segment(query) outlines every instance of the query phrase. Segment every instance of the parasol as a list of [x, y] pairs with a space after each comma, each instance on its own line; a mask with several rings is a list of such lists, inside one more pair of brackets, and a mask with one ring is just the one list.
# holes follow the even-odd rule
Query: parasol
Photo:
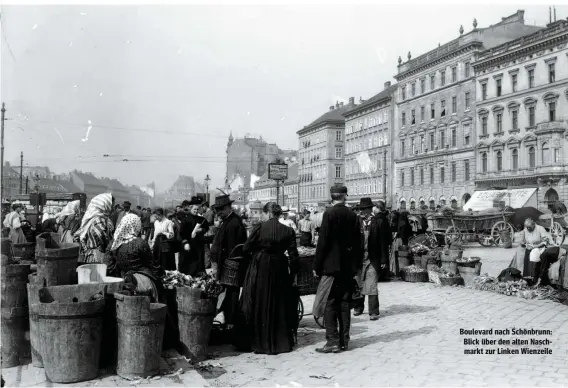
[[539, 218], [543, 213], [537, 209], [533, 207], [524, 207], [519, 209], [514, 209], [514, 215], [511, 216], [510, 221], [513, 225], [518, 226], [522, 226], [527, 218], [531, 218], [537, 222]]

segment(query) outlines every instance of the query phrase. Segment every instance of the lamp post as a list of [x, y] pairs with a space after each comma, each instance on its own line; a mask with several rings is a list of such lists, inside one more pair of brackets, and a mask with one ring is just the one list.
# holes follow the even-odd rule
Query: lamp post
[[207, 174], [205, 178], [206, 194], [206, 202], [209, 203], [209, 183], [211, 179], [208, 174]]

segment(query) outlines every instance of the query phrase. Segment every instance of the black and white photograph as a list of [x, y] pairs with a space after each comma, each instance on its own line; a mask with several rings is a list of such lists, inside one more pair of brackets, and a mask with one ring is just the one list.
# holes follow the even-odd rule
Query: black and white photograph
[[0, 0], [1, 206], [1, 387], [520, 387], [568, 385], [568, 47], [568, 5], [528, 2], [321, 1], [182, 0], [165, 3], [140, 0], [98, 1]]

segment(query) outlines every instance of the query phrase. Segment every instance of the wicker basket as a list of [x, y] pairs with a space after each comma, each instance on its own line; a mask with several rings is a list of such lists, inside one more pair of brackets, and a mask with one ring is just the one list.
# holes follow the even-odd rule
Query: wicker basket
[[441, 286], [448, 286], [459, 285], [463, 285], [463, 280], [462, 278], [458, 276], [452, 277], [444, 277], [440, 276], [439, 278]]
[[473, 260], [466, 262], [462, 262], [458, 260], [457, 263], [458, 268], [461, 267], [463, 267], [476, 268], [477, 264], [481, 261], [481, 258], [475, 257], [474, 256]]
[[421, 282], [428, 282], [428, 274], [426, 271], [420, 272], [412, 272], [402, 271], [403, 276], [403, 280], [407, 282], [414, 282], [412, 283]]
[[428, 272], [428, 276], [429, 282], [439, 285], [441, 284], [440, 279], [440, 273], [436, 271], [432, 270], [429, 270]]

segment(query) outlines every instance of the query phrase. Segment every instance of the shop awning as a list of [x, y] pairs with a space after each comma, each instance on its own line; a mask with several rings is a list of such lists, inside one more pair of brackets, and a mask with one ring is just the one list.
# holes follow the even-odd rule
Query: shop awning
[[478, 211], [493, 208], [494, 201], [501, 201], [505, 202], [505, 205], [514, 208], [521, 208], [527, 206], [537, 207], [536, 188], [532, 188], [528, 189], [491, 190], [485, 191], [475, 191], [470, 199], [463, 207], [466, 211], [470, 209], [474, 211]]

